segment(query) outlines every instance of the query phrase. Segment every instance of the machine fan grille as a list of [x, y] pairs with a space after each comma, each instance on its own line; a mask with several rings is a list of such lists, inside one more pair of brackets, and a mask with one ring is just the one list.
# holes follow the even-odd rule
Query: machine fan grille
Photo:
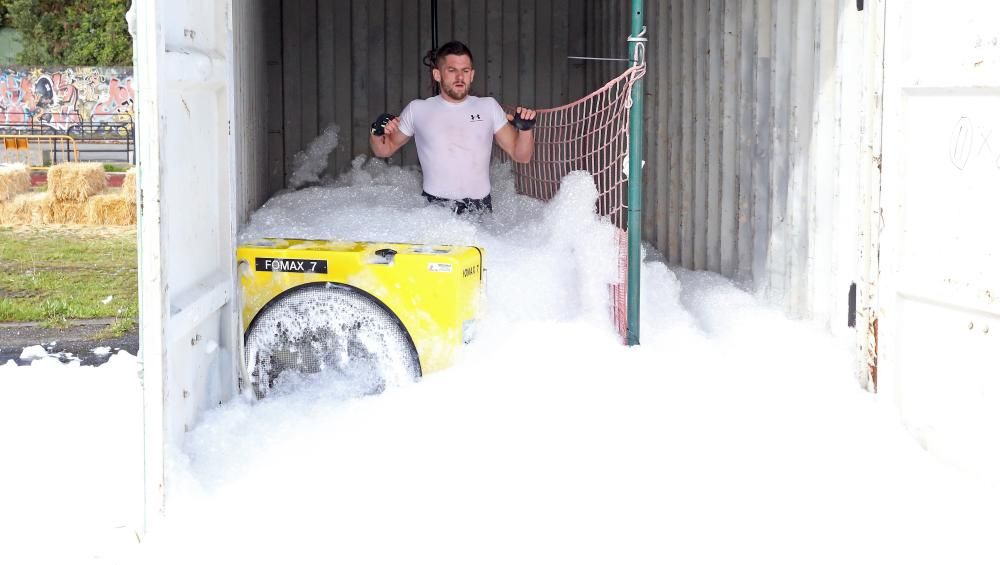
[[374, 297], [354, 287], [327, 282], [299, 286], [285, 292], [274, 299], [258, 313], [246, 331], [244, 357], [246, 372], [255, 395], [261, 399], [282, 378], [290, 372], [299, 375], [360, 380], [368, 383], [369, 392], [379, 392], [387, 386], [417, 380], [421, 374], [418, 354], [408, 333], [396, 315]]

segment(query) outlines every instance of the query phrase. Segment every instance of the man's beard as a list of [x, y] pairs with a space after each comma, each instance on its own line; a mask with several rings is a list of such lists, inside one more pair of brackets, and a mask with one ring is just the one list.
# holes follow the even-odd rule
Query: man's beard
[[468, 94], [468, 84], [465, 84], [463, 90], [460, 92], [455, 90], [454, 87], [443, 86], [445, 93], [451, 98], [455, 100], [463, 100]]

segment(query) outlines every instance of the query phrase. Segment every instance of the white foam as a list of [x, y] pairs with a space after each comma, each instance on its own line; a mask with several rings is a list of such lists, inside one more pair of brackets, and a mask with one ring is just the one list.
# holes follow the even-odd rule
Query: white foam
[[[547, 563], [1000, 563], [998, 489], [937, 462], [909, 437], [891, 406], [859, 388], [852, 374], [850, 347], [808, 323], [791, 321], [720, 276], [674, 269], [649, 258], [642, 264], [642, 346], [624, 348], [603, 311], [608, 226], [587, 213], [593, 193], [580, 175], [567, 178], [564, 194], [547, 205], [514, 194], [509, 169], [493, 169], [495, 213], [478, 221], [426, 205], [420, 197], [419, 173], [359, 157], [349, 173], [328, 185], [280, 195], [255, 214], [242, 240], [265, 236], [478, 244], [487, 249], [487, 316], [453, 368], [426, 376], [417, 386], [393, 387], [378, 396], [361, 396], [345, 381], [289, 378], [280, 393], [255, 404], [241, 397], [207, 413], [180, 446], [168, 446], [168, 520], [144, 542], [142, 562]], [[40, 557], [59, 545], [80, 562], [109, 552], [100, 533], [129, 515], [123, 499], [141, 481], [140, 400], [133, 359], [121, 352], [100, 368], [68, 367], [48, 357], [26, 367], [0, 366], [0, 431], [4, 461], [32, 461], [32, 465], [0, 465], [0, 530]], [[16, 546], [0, 544], [0, 561], [25, 562], [7, 558]]]
[[[477, 337], [453, 368], [425, 377], [420, 384], [359, 398], [332, 382], [314, 381], [258, 404], [238, 401], [211, 412], [172, 461], [174, 512], [165, 530], [149, 543], [149, 553], [168, 563], [192, 557], [255, 562], [308, 561], [318, 555], [345, 562], [486, 563], [701, 563], [769, 561], [774, 563], [987, 562], [1000, 558], [992, 533], [998, 528], [996, 489], [939, 464], [910, 439], [892, 412], [856, 385], [847, 345], [806, 323], [790, 321], [720, 276], [673, 269], [651, 259], [643, 264], [642, 344], [623, 348], [607, 314], [607, 282], [615, 273], [606, 256], [614, 241], [608, 225], [591, 215], [594, 192], [586, 174], [567, 177], [561, 195], [547, 205], [514, 194], [509, 169], [493, 169], [495, 213], [479, 220], [454, 216], [419, 199], [419, 174], [361, 157], [349, 173], [330, 185], [278, 196], [255, 215], [243, 239], [265, 236], [474, 244], [486, 247], [488, 310]], [[267, 535], [245, 540], [265, 523]]]
[[338, 144], [339, 129], [338, 125], [330, 125], [302, 151], [295, 154], [293, 158], [293, 171], [289, 179], [289, 187], [294, 189], [319, 181], [322, 173], [327, 169], [329, 156]]
[[120, 351], [98, 367], [63, 363], [53, 357], [36, 358], [30, 365], [18, 366], [10, 362], [0, 368], [0, 452], [4, 453], [0, 471], [0, 531], [4, 532], [0, 546], [0, 563], [100, 563], [133, 562], [137, 560], [113, 558], [125, 547], [135, 544], [135, 533], [141, 524], [143, 466], [142, 401], [135, 356]]
[[23, 348], [19, 358], [23, 360], [39, 359], [44, 358], [50, 355], [42, 345], [33, 345]]

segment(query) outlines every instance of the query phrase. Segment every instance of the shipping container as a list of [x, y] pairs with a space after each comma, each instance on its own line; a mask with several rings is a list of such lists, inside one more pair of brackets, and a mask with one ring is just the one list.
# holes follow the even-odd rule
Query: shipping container
[[[1000, 103], [1000, 4], [986, 0], [936, 3], [913, 0], [663, 0], [646, 2], [645, 155], [642, 238], [673, 265], [722, 273], [796, 317], [822, 324], [854, 349], [859, 383], [896, 404], [905, 425], [933, 452], [976, 472], [996, 472], [1000, 439], [1000, 238], [993, 224], [1000, 207]], [[435, 37], [466, 40], [476, 57], [478, 92], [508, 104], [551, 108], [581, 98], [621, 72], [628, 63], [577, 58], [626, 58], [631, 3], [624, 0], [242, 0], [238, 1], [147, 0], [132, 7], [139, 124], [141, 330], [140, 369], [145, 392], [147, 517], [154, 519], [164, 510], [164, 455], [210, 409], [236, 395], [240, 327], [234, 259], [238, 230], [268, 197], [284, 187], [293, 156], [331, 122], [342, 127], [341, 142], [329, 160], [331, 170], [345, 169], [355, 155], [367, 153], [367, 129], [372, 117], [432, 93], [421, 59]], [[416, 163], [412, 145], [391, 162]]]

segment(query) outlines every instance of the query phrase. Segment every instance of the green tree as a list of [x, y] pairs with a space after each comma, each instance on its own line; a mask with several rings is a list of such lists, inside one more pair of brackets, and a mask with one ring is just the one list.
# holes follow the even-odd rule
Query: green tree
[[17, 58], [20, 65], [124, 66], [132, 64], [132, 45], [125, 18], [125, 14], [129, 6], [129, 0], [0, 0], [0, 13], [5, 11], [7, 24], [21, 33], [23, 41], [23, 50]]

